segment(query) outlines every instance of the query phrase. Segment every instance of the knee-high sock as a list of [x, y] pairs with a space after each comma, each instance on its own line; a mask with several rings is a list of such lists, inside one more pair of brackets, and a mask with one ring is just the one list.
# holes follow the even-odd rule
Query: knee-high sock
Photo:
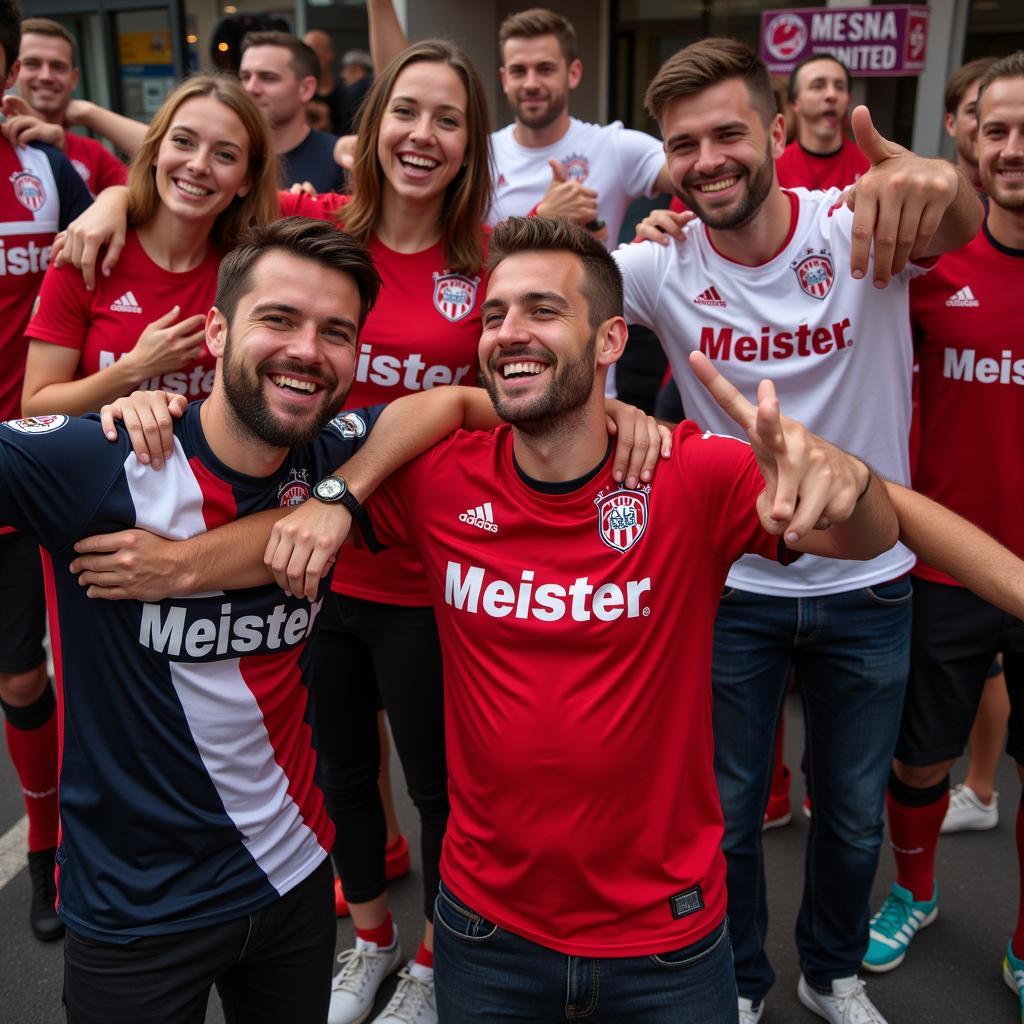
[[935, 856], [941, 827], [949, 802], [949, 776], [940, 784], [924, 789], [914, 789], [899, 781], [894, 775], [890, 775], [887, 802], [890, 836], [896, 864], [898, 884], [910, 891], [915, 901], [929, 901], [933, 897]]
[[23, 707], [16, 707], [0, 701], [6, 719], [5, 730], [9, 754], [22, 788], [28, 819], [28, 848], [31, 852], [56, 847], [58, 832], [57, 769], [58, 753], [56, 718], [56, 704], [52, 688], [48, 685], [45, 691], [33, 704]]

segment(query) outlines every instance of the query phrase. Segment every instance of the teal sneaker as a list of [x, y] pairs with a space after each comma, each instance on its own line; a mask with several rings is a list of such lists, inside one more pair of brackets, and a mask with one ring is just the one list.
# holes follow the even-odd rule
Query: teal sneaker
[[915, 901], [910, 891], [895, 883], [879, 911], [871, 918], [869, 945], [863, 961], [864, 968], [872, 972], [881, 973], [896, 969], [904, 960], [908, 946], [918, 930], [929, 925], [936, 919], [938, 911], [938, 885], [935, 881], [932, 899], [927, 901]]
[[1008, 944], [1006, 953], [1002, 963], [1003, 977], [1008, 987], [1016, 993], [1021, 1005], [1021, 1020], [1024, 1024], [1024, 960], [1019, 959], [1013, 954], [1012, 939]]

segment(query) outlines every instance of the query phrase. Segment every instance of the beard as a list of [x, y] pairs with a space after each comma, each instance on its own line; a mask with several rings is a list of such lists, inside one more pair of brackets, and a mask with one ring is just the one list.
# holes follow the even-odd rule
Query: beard
[[[348, 390], [338, 392], [338, 381], [333, 375], [312, 373], [309, 368], [295, 363], [285, 363], [271, 367], [268, 363], [261, 363], [254, 372], [232, 358], [232, 348], [229, 334], [225, 346], [222, 370], [222, 383], [227, 401], [239, 424], [247, 433], [271, 448], [290, 448], [307, 444], [316, 438], [343, 406]], [[271, 374], [278, 374], [311, 377], [323, 388], [324, 397], [319, 410], [310, 417], [310, 409], [296, 407], [292, 417], [282, 418], [271, 410], [263, 388], [263, 378]]]
[[[592, 394], [595, 381], [594, 358], [598, 336], [594, 330], [579, 356], [556, 367], [552, 379], [543, 393], [525, 402], [504, 399], [500, 394], [496, 370], [492, 365], [487, 367], [483, 375], [484, 384], [495, 409], [500, 418], [528, 434], [546, 434], [557, 428], [560, 423], [586, 403]], [[525, 360], [534, 359], [545, 361], [542, 356], [525, 352], [520, 357]]]
[[523, 105], [524, 101], [520, 100], [511, 106], [516, 119], [525, 126], [531, 129], [538, 130], [545, 128], [554, 123], [560, 117], [567, 107], [567, 94], [563, 93], [559, 96], [554, 96], [550, 99], [546, 108], [535, 114], [524, 114]]
[[[981, 186], [991, 201], [1004, 210], [1015, 212], [1024, 211], [1024, 189], [1003, 188], [995, 168], [992, 163], [984, 166], [979, 166]], [[1015, 169], [1024, 171], [1024, 167]]]
[[747, 177], [747, 190], [732, 209], [717, 211], [705, 206], [700, 192], [682, 185], [675, 189], [676, 194], [705, 224], [714, 229], [725, 230], [742, 228], [750, 221], [764, 203], [770, 193], [774, 174], [774, 163], [770, 150], [766, 150], [765, 160], [751, 172], [740, 169], [737, 173]]

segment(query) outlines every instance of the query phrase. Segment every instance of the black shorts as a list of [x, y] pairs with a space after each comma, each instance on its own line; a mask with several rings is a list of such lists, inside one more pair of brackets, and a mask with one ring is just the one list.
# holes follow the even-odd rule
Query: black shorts
[[964, 588], [915, 578], [910, 674], [895, 757], [909, 766], [925, 766], [961, 756], [965, 749], [992, 661], [1001, 651], [1011, 706], [1007, 751], [1019, 762], [1024, 763], [1024, 622], [1001, 611]]
[[43, 642], [45, 634], [45, 605], [41, 559], [38, 545], [34, 539], [23, 533], [0, 534], [0, 673], [13, 675], [30, 671], [45, 661]]

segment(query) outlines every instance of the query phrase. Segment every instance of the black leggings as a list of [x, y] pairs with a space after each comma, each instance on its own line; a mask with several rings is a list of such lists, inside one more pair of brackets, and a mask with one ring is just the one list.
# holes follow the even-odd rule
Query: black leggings
[[321, 772], [329, 811], [338, 830], [333, 855], [347, 901], [361, 903], [374, 899], [386, 890], [385, 865], [386, 826], [378, 786], [381, 755], [376, 714], [383, 699], [410, 796], [420, 815], [425, 916], [431, 921], [439, 880], [439, 859], [449, 811], [443, 725], [443, 669], [435, 619], [431, 607], [397, 607], [331, 593], [320, 616], [315, 651], [316, 720]]

